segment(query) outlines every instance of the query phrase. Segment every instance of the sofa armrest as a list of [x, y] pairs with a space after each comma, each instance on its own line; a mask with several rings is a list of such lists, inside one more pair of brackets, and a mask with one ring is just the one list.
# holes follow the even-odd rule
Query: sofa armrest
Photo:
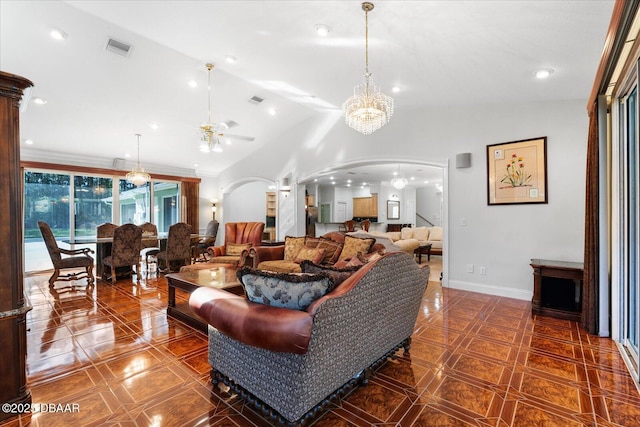
[[256, 266], [261, 262], [265, 261], [282, 260], [284, 259], [284, 255], [285, 245], [278, 245], [276, 246], [262, 246], [254, 247], [255, 251], [255, 257], [254, 262]]
[[265, 305], [251, 302], [244, 298], [219, 289], [201, 287], [195, 290], [190, 296], [189, 303], [192, 310], [210, 325], [222, 333], [236, 340], [248, 345], [276, 352], [303, 354], [307, 352], [310, 340], [313, 323], [313, 316], [303, 311]]

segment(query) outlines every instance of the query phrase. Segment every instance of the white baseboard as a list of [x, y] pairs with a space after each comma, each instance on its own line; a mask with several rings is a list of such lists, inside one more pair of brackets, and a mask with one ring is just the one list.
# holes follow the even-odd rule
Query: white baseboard
[[471, 282], [448, 280], [448, 287], [456, 289], [493, 295], [531, 301], [533, 295], [533, 291], [524, 290], [497, 286]]

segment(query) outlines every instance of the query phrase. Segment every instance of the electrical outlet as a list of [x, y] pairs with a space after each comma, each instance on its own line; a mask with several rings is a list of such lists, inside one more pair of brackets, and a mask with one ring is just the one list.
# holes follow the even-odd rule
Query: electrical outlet
[[479, 272], [480, 275], [486, 275], [486, 268], [485, 266], [481, 266]]
[[474, 265], [472, 264], [468, 264], [467, 267], [467, 272], [469, 273], [473, 273], [474, 271]]

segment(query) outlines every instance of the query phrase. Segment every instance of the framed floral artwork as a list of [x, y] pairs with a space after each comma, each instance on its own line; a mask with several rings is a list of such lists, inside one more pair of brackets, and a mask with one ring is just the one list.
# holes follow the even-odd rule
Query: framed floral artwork
[[538, 138], [495, 144], [487, 146], [488, 200], [488, 205], [520, 204], [537, 203], [547, 203], [547, 179], [546, 148], [547, 136]]

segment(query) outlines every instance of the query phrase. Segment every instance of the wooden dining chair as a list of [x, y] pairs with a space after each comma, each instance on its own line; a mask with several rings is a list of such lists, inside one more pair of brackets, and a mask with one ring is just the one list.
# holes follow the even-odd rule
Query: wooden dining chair
[[[75, 249], [69, 250], [58, 247], [57, 242], [48, 224], [42, 221], [38, 221], [38, 225], [53, 265], [54, 271], [49, 280], [50, 287], [53, 287], [55, 281], [72, 281], [87, 278], [88, 285], [92, 285], [94, 282], [93, 268], [94, 264], [94, 260], [89, 254], [95, 252], [89, 248]], [[71, 269], [85, 269], [80, 272], [77, 271], [61, 274], [61, 270], [68, 270]], [[69, 257], [62, 257], [62, 255], [69, 255]]]
[[[111, 254], [103, 259], [103, 279], [107, 281], [107, 267], [109, 267], [111, 282], [114, 283], [117, 281], [117, 276], [116, 267], [130, 267], [136, 266], [135, 270], [137, 282], [140, 282], [140, 251], [142, 236], [142, 229], [134, 224], [124, 224], [114, 230], [113, 242]], [[131, 268], [124, 274], [130, 275], [133, 274], [133, 269]]]

